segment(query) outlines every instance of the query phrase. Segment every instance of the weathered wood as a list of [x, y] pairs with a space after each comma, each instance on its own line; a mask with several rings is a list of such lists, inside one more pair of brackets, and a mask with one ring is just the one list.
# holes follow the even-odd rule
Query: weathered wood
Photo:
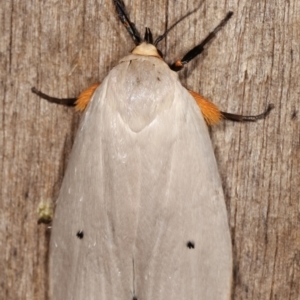
[[[169, 63], [178, 58], [203, 38], [230, 9], [235, 12], [234, 16], [205, 53], [187, 66], [181, 73], [182, 82], [189, 88], [199, 92], [219, 105], [222, 110], [247, 114], [259, 113], [270, 103], [274, 103], [275, 109], [267, 119], [256, 123], [241, 124], [225, 122], [212, 129], [212, 137], [225, 192], [233, 241], [235, 274], [232, 299], [300, 299], [300, 181], [299, 170], [300, 166], [299, 83], [300, 73], [299, 62], [300, 2], [295, 0], [259, 1], [234, 0], [229, 2], [212, 0], [202, 2], [199, 10], [172, 30], [160, 47]], [[33, 85], [47, 93], [60, 97], [72, 97], [94, 82], [101, 81], [112, 66], [132, 49], [134, 45], [113, 12], [111, 0], [61, 1], [16, 1], [2, 1], [0, 8], [0, 67], [1, 120], [0, 125], [1, 169], [0, 234], [0, 299], [47, 299], [47, 263], [49, 232], [44, 225], [37, 225], [37, 206], [42, 199], [56, 199], [80, 116], [70, 109], [41, 101], [29, 91]], [[162, 33], [166, 27], [198, 5], [199, 1], [192, 0], [187, 3], [167, 0], [147, 1], [126, 1], [132, 19], [141, 32], [145, 26], [151, 27], [155, 36]]]

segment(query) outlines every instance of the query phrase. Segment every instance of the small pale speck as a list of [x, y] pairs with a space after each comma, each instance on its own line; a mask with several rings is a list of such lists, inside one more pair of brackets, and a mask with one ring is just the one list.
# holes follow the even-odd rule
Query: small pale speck
[[69, 187], [68, 192], [69, 195], [71, 191], [71, 190]]
[[57, 248], [58, 246], [56, 242], [54, 242], [55, 247]]
[[82, 196], [79, 201], [82, 202], [83, 198]]
[[123, 152], [119, 152], [118, 154], [118, 158], [122, 163], [126, 163], [127, 161], [127, 153], [125, 152], [121, 153]]

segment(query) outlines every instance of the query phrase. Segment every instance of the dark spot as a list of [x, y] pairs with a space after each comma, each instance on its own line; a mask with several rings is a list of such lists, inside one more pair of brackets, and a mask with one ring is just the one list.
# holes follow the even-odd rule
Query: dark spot
[[161, 80], [158, 76], [157, 79], [158, 81], [162, 81]]
[[296, 110], [295, 109], [293, 113], [292, 114], [291, 120], [292, 118], [292, 120], [296, 119], [298, 115], [298, 111]]
[[29, 191], [28, 189], [25, 193], [25, 198], [28, 199], [29, 195]]
[[139, 299], [135, 296], [131, 299], [133, 300], [137, 300]]
[[79, 239], [83, 239], [84, 235], [84, 232], [81, 230], [79, 230], [76, 235]]
[[190, 249], [194, 249], [195, 247], [195, 243], [192, 241], [188, 241], [187, 243], [187, 247]]

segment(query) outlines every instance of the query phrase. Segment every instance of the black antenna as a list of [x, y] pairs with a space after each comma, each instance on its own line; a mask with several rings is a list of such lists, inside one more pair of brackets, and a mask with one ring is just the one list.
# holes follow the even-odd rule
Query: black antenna
[[154, 47], [155, 45], [157, 48], [158, 43], [162, 41], [171, 30], [179, 23], [189, 16], [194, 13], [201, 7], [202, 3], [198, 6], [198, 7], [191, 11], [187, 13], [187, 14], [182, 17], [166, 30], [162, 35], [158, 36], [154, 43]]
[[130, 19], [126, 10], [124, 2], [121, 0], [113, 0], [113, 3], [115, 7], [117, 13], [122, 23], [131, 36], [135, 44], [138, 45], [140, 44], [142, 39], [141, 40], [140, 34], [136, 28], [134, 23], [130, 21]]

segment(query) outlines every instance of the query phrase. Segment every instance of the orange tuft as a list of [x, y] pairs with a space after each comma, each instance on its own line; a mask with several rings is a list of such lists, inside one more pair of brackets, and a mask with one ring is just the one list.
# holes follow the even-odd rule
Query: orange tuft
[[181, 61], [182, 60], [178, 60], [175, 62], [175, 66], [178, 67], [183, 67], [183, 65]]
[[77, 99], [75, 103], [75, 107], [76, 111], [80, 111], [80, 112], [84, 111], [88, 104], [92, 96], [96, 89], [100, 84], [101, 83], [98, 83], [94, 84], [87, 89], [82, 92]]
[[222, 117], [221, 113], [217, 106], [214, 104], [210, 102], [194, 91], [188, 90], [195, 100], [200, 108], [207, 125], [211, 126], [217, 124], [220, 120]]

